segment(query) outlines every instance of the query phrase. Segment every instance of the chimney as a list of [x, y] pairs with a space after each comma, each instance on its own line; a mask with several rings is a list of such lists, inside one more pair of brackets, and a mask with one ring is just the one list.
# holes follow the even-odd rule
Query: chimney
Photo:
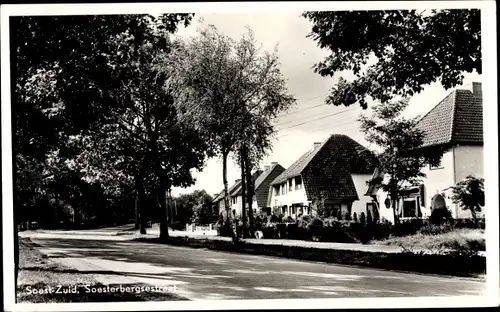
[[271, 166], [276, 165], [279, 163], [277, 162], [271, 162]]
[[314, 142], [314, 149], [319, 148], [317, 147], [321, 146], [322, 143], [320, 142]]
[[271, 166], [269, 165], [268, 165], [264, 167], [264, 171], [268, 171], [269, 170]]
[[241, 181], [241, 179], [237, 179], [236, 181], [235, 179], [235, 183], [237, 183]]
[[472, 82], [472, 90], [471, 90], [474, 96], [481, 98], [482, 98], [482, 83], [478, 82]]

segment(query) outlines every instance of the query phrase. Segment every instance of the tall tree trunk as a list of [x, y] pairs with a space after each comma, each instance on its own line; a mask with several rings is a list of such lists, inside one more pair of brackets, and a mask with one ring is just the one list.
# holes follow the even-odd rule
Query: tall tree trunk
[[136, 189], [138, 193], [138, 204], [139, 224], [140, 234], [147, 234], [146, 229], [147, 222], [145, 212], [146, 196], [142, 179], [142, 175], [140, 175], [136, 181]]
[[241, 178], [242, 200], [242, 222], [243, 224], [242, 229], [242, 233], [244, 238], [247, 237], [246, 224], [246, 193], [246, 187], [245, 178], [246, 180], [245, 171], [245, 153], [244, 148], [240, 148], [240, 158]]
[[165, 184], [164, 178], [160, 177], [159, 197], [160, 205], [160, 241], [164, 242], [168, 240], [169, 236], [168, 229], [168, 217], [169, 217], [167, 204], [166, 203], [167, 198], [165, 197], [167, 190]]
[[249, 229], [248, 229], [251, 237], [255, 236], [254, 235], [254, 230], [253, 205], [253, 199], [255, 194], [254, 183], [251, 171], [252, 167], [250, 162], [248, 158], [248, 150], [245, 150], [245, 171], [247, 183], [247, 200], [249, 209], [248, 213], [249, 223]]
[[[16, 211], [16, 205], [14, 205], [14, 221], [14, 264], [15, 274], [14, 289], [17, 290], [18, 281], [19, 263], [19, 250], [18, 223], [18, 216], [17, 218], [18, 213]], [[16, 297], [16, 304], [17, 302], [17, 295]]]
[[135, 229], [138, 230], [140, 226], [139, 217], [139, 211], [138, 204], [139, 198], [137, 188], [134, 193], [135, 193], [134, 207], [135, 209]]
[[228, 190], [227, 171], [227, 162], [228, 154], [227, 152], [223, 152], [223, 175], [224, 195], [224, 205], [226, 212], [226, 221], [230, 221], [231, 219], [231, 214], [229, 202], [230, 201], [229, 196]]

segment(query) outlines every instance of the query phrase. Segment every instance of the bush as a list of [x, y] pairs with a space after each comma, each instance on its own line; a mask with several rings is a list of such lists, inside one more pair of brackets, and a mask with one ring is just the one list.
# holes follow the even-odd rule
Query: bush
[[284, 223], [295, 223], [295, 221], [291, 216], [287, 216], [283, 218], [282, 221]]
[[462, 229], [462, 228], [473, 229], [479, 227], [479, 229], [485, 229], [485, 218], [478, 219], [478, 223], [477, 226], [473, 219], [469, 218], [467, 219], [457, 219], [453, 220], [454, 227]]
[[221, 221], [223, 222], [218, 221], [216, 225], [217, 232], [219, 236], [228, 237], [234, 237], [235, 235], [233, 228], [233, 227], [230, 221]]
[[364, 212], [361, 212], [360, 217], [360, 222], [361, 224], [365, 224], [366, 222], [366, 217]]
[[431, 223], [424, 226], [420, 228], [418, 232], [425, 235], [437, 235], [446, 233], [450, 232], [454, 229], [453, 228], [450, 224], [446, 224], [436, 225]]
[[281, 222], [282, 218], [283, 220], [283, 215], [281, 214], [274, 214], [274, 213], [270, 216], [269, 220], [270, 222], [275, 223]]
[[429, 222], [433, 224], [438, 225], [443, 224], [443, 223], [452, 219], [452, 215], [450, 210], [448, 209], [433, 209], [429, 218]]
[[262, 231], [263, 228], [267, 222], [268, 218], [266, 214], [260, 211], [254, 215], [254, 226], [256, 231]]
[[358, 221], [357, 213], [355, 211], [353, 214], [353, 221], [357, 223]]
[[345, 220], [351, 221], [349, 220], [351, 220], [351, 216], [349, 212], [346, 212], [345, 216]]
[[368, 224], [372, 224], [373, 222], [373, 218], [372, 214], [370, 210], [367, 211], [366, 222]]
[[323, 230], [323, 222], [322, 220], [318, 218], [314, 218], [308, 225], [307, 231], [310, 238], [314, 239], [312, 240], [317, 240], [321, 237]]

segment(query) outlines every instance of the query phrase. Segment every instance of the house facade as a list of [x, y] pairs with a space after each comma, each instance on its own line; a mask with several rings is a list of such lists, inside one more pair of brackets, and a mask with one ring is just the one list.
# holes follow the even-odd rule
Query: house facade
[[[470, 218], [471, 214], [452, 202], [450, 198], [451, 194], [448, 188], [463, 180], [470, 174], [481, 179], [484, 175], [483, 150], [483, 125], [482, 92], [481, 83], [474, 82], [469, 89], [455, 89], [419, 120], [418, 126], [424, 133], [424, 141], [420, 150], [441, 148], [445, 150], [439, 166], [435, 167], [429, 165], [421, 170], [426, 176], [418, 186], [407, 186], [409, 191], [407, 197], [398, 201], [396, 208], [398, 216], [402, 218], [423, 217], [429, 217], [433, 209], [448, 208], [454, 218]], [[380, 189], [371, 187], [365, 195], [372, 196], [380, 205], [380, 216], [393, 222], [392, 209], [386, 209], [387, 194]], [[388, 180], [389, 177], [377, 172], [373, 174]], [[477, 215], [482, 216], [484, 212]]]
[[[255, 211], [265, 209], [267, 208], [267, 202], [270, 182], [285, 170], [282, 166], [275, 162], [273, 162], [269, 165], [264, 167], [264, 170], [258, 170], [254, 172], [252, 176], [253, 178], [255, 191], [253, 199], [252, 209]], [[229, 189], [231, 210], [234, 215], [241, 215], [242, 211], [242, 186], [241, 179], [238, 179]], [[225, 210], [224, 205], [224, 191], [222, 191], [215, 197], [214, 201], [218, 206], [221, 212]]]
[[271, 183], [268, 201], [268, 206], [286, 215], [296, 218], [304, 214], [315, 214], [315, 202], [324, 202], [325, 209], [335, 216], [340, 212], [343, 218], [348, 214], [352, 216], [354, 212], [359, 213], [366, 210], [367, 205], [372, 205], [371, 200], [363, 195], [366, 188], [366, 183], [370, 179], [377, 162], [376, 157], [364, 147], [346, 135], [338, 134], [333, 134], [323, 143], [314, 143], [313, 149], [307, 152], [282, 173]]

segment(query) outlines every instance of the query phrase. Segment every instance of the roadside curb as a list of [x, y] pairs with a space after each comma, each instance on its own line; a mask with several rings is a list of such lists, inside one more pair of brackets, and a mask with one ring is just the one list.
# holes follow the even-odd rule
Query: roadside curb
[[480, 256], [471, 256], [424, 254], [406, 252], [390, 253], [336, 249], [324, 249], [293, 246], [248, 243], [241, 241], [237, 242], [208, 239], [197, 239], [186, 237], [170, 237], [168, 242], [162, 243], [156, 238], [137, 238], [133, 240], [148, 243], [166, 244], [174, 246], [192, 248], [207, 248], [205, 249], [245, 254], [260, 255], [299, 260], [355, 266], [410, 273], [430, 274], [443, 276], [458, 277], [479, 280], [481, 275], [485, 274], [486, 262], [485, 258]]

